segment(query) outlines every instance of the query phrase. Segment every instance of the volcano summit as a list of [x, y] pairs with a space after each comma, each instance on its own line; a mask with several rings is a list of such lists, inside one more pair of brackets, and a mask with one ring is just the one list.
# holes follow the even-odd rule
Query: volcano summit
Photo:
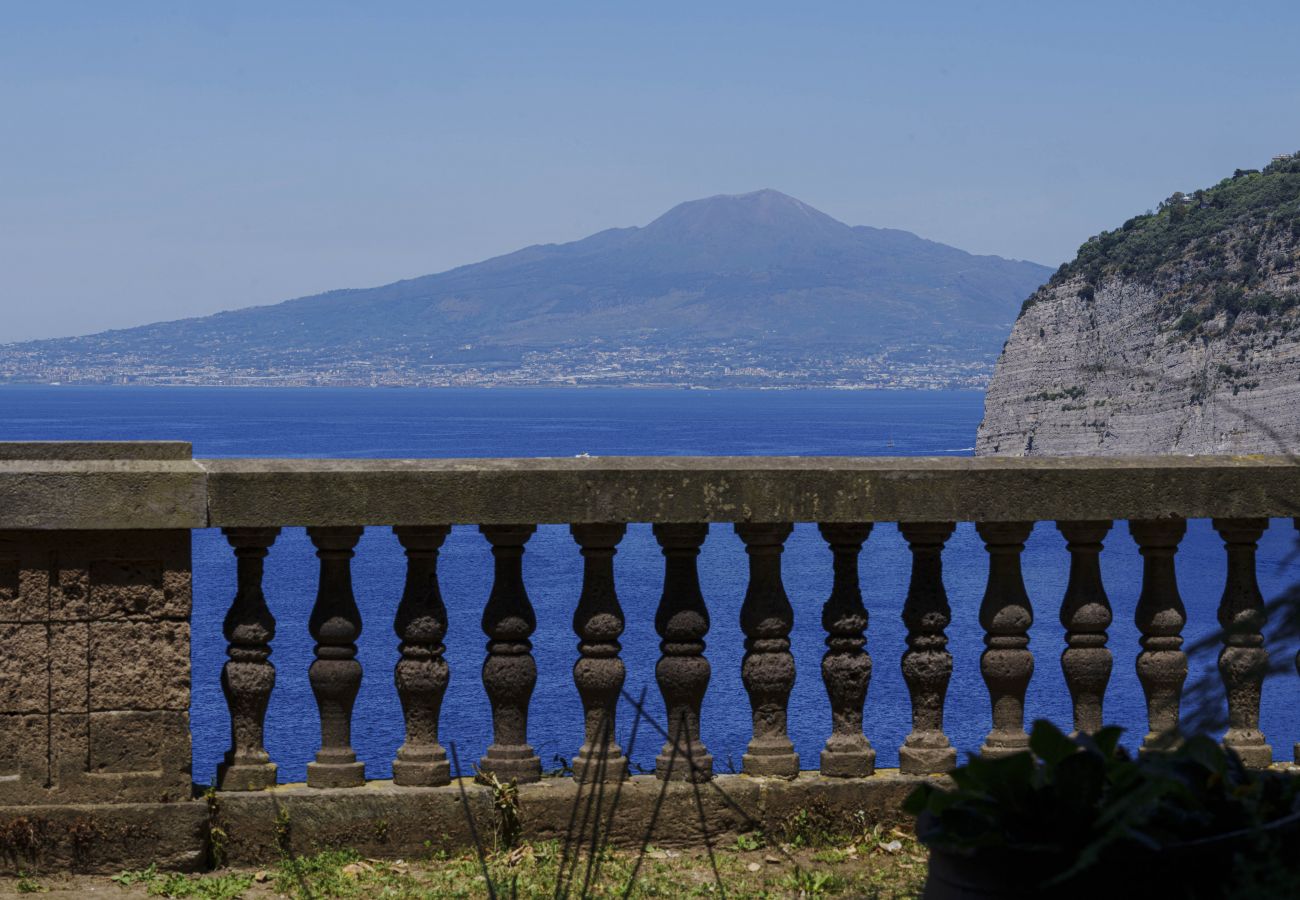
[[339, 290], [269, 305], [91, 335], [0, 346], [0, 381], [313, 384], [526, 384], [530, 383], [977, 386], [984, 382], [1023, 301], [1051, 272], [1033, 263], [972, 254], [898, 230], [849, 226], [779, 191], [763, 190], [747, 194], [717, 196], [680, 204], [645, 226], [608, 229], [576, 242], [533, 246], [483, 262], [369, 289]]

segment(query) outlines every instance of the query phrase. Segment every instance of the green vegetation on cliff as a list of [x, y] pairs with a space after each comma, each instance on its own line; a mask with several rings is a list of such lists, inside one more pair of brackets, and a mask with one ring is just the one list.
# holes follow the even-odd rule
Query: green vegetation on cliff
[[1184, 333], [1194, 332], [1200, 325], [1226, 312], [1229, 323], [1244, 311], [1273, 317], [1300, 306], [1300, 200], [1300, 157], [1299, 153], [1276, 160], [1262, 170], [1239, 170], [1215, 186], [1189, 194], [1175, 193], [1155, 211], [1134, 217], [1115, 230], [1103, 232], [1081, 245], [1077, 258], [1061, 266], [1046, 285], [1026, 301], [1025, 309], [1067, 283], [1080, 282], [1076, 295], [1084, 301], [1092, 301], [1098, 288], [1111, 279], [1157, 287], [1162, 296], [1164, 318]]

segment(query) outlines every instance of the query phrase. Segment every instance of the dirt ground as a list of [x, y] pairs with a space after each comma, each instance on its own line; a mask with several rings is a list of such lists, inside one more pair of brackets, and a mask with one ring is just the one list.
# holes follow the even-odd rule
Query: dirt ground
[[813, 897], [832, 896], [907, 898], [919, 896], [926, 873], [926, 854], [909, 834], [878, 829], [849, 841], [796, 841], [769, 845], [761, 837], [743, 835], [730, 845], [707, 850], [606, 851], [599, 859], [568, 851], [556, 844], [525, 845], [479, 857], [472, 853], [407, 861], [368, 860], [351, 851], [326, 851], [315, 856], [287, 859], [267, 870], [225, 869], [199, 875], [164, 873], [151, 869], [107, 875], [28, 874], [23, 877], [0, 877], [0, 896], [101, 897], [121, 898], [190, 897], [217, 900], [240, 898], [431, 898], [624, 896], [630, 883], [632, 897]]

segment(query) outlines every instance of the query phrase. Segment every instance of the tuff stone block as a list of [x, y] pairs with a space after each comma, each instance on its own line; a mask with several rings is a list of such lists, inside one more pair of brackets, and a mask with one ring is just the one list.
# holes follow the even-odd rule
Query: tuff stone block
[[49, 722], [46, 714], [28, 715], [0, 715], [0, 802], [15, 802], [20, 795], [32, 795], [44, 788], [48, 767], [49, 739]]
[[192, 792], [190, 780], [190, 745], [188, 713], [171, 711], [137, 712], [115, 711], [52, 716], [51, 723], [51, 785], [45, 796], [46, 802], [170, 802], [189, 798]]
[[90, 615], [97, 619], [152, 617], [164, 615], [163, 567], [160, 560], [131, 560], [109, 559], [94, 561], [89, 568]]
[[68, 623], [53, 623], [49, 625], [49, 683], [50, 711], [73, 712], [85, 712], [89, 710], [90, 687], [90, 673], [88, 659], [90, 624], [83, 622]]
[[0, 556], [0, 620], [16, 621], [22, 617], [19, 608], [20, 586], [20, 566], [18, 557], [8, 557]]
[[[68, 560], [65, 553], [64, 558], [55, 563], [57, 567], [51, 572], [48, 596], [48, 618], [53, 621], [83, 621], [90, 618], [89, 599], [89, 573], [84, 564], [78, 565]], [[51, 555], [57, 558], [58, 554], [55, 550]]]
[[114, 711], [110, 712], [93, 712], [89, 715], [87, 772], [91, 774], [122, 774], [171, 770], [188, 772], [188, 766], [180, 767], [175, 764], [174, 755], [182, 742], [188, 745], [188, 713], [167, 711], [133, 712]]
[[89, 648], [90, 670], [90, 703], [93, 710], [140, 710], [161, 709], [182, 710], [188, 708], [190, 688], [189, 667], [189, 647], [190, 627], [188, 622], [95, 622], [90, 629]]
[[94, 804], [10, 806], [0, 805], [0, 833], [22, 833], [33, 838], [0, 854], [0, 874], [39, 874], [61, 870], [88, 873], [116, 873], [153, 864], [164, 870], [196, 871], [203, 868], [209, 854], [208, 811], [204, 802], [190, 802], [99, 805]]
[[7, 713], [30, 713], [45, 712], [48, 706], [47, 631], [45, 626], [40, 624], [2, 624], [0, 628], [0, 711]]
[[64, 531], [0, 531], [0, 803], [152, 802], [191, 797], [188, 711], [190, 692], [190, 532], [145, 530], [112, 532]]

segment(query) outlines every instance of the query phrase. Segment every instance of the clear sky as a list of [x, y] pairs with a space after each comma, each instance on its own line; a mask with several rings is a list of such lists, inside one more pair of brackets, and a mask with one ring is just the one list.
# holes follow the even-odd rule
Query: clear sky
[[644, 224], [678, 201], [775, 187], [851, 224], [898, 227], [969, 250], [1059, 264], [1085, 239], [1180, 190], [1191, 190], [1300, 147], [1300, 2], [1056, 2], [602, 2], [232, 2], [0, 0], [0, 341], [79, 333], [271, 302], [339, 287], [370, 286], [468, 263], [532, 243], [572, 240], [609, 226]]

